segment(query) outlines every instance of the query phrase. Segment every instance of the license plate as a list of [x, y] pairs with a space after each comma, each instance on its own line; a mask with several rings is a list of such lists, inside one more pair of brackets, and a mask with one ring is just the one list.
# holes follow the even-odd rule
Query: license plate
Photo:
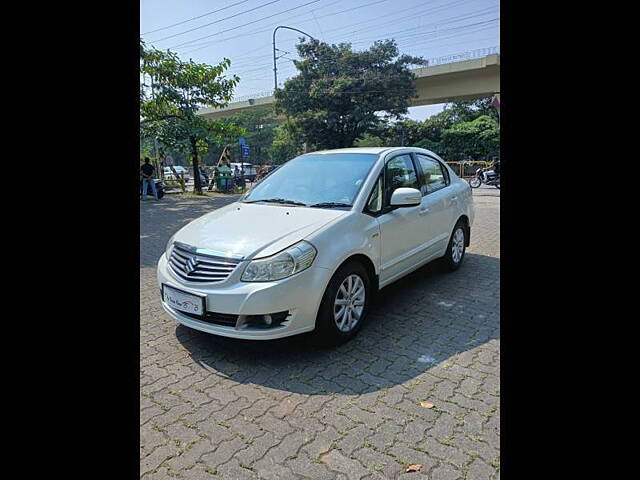
[[205, 297], [196, 295], [179, 290], [164, 284], [162, 285], [163, 301], [172, 308], [180, 311], [201, 316], [203, 316], [205, 311]]

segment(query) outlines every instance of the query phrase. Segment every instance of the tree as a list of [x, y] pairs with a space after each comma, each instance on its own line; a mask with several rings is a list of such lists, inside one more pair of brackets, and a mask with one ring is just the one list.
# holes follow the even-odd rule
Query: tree
[[425, 125], [423, 122], [407, 119], [391, 124], [383, 124], [379, 127], [375, 129], [376, 136], [381, 138], [384, 146], [414, 146], [414, 144], [424, 138], [425, 134]]
[[302, 141], [318, 149], [348, 147], [374, 128], [381, 121], [375, 112], [383, 112], [384, 119], [398, 119], [407, 113], [410, 98], [416, 96], [413, 73], [409, 69], [409, 65], [422, 65], [426, 63], [422, 58], [400, 55], [394, 40], [377, 41], [369, 50], [354, 52], [348, 43], [332, 45], [314, 40], [309, 42], [302, 41], [296, 46], [301, 60], [293, 61], [300, 73], [286, 82], [284, 88], [275, 90], [276, 111], [294, 118], [300, 129]]
[[191, 60], [187, 62], [181, 61], [175, 53], [148, 48], [140, 41], [140, 98], [141, 132], [143, 137], [155, 138], [167, 147], [180, 151], [190, 152], [194, 171], [195, 192], [202, 195], [202, 187], [198, 170], [199, 152], [210, 143], [215, 143], [234, 135], [240, 135], [243, 131], [234, 125], [205, 119], [197, 115], [198, 110], [204, 106], [223, 107], [231, 100], [234, 88], [240, 79], [236, 76], [226, 78], [223, 73], [230, 65], [230, 61], [226, 59], [214, 66], [196, 63]]
[[378, 147], [387, 146], [384, 139], [374, 134], [370, 133], [365, 133], [363, 138], [356, 140], [355, 145], [357, 147]]
[[454, 122], [465, 122], [472, 121], [481, 116], [485, 115], [498, 122], [499, 118], [498, 112], [492, 104], [492, 97], [483, 98], [469, 101], [460, 101], [449, 104], [444, 109], [449, 113]]
[[274, 164], [281, 164], [298, 155], [302, 152], [302, 147], [301, 132], [299, 127], [294, 120], [289, 119], [277, 126], [274, 132], [274, 140], [269, 150], [269, 154]]
[[426, 119], [422, 122], [410, 120], [404, 120], [394, 123], [382, 123], [375, 130], [375, 136], [367, 136], [361, 141], [356, 142], [360, 146], [397, 146], [402, 145], [419, 147], [434, 151], [445, 158], [456, 160], [467, 157], [479, 158], [499, 154], [499, 125], [495, 109], [490, 103], [492, 98], [486, 98], [472, 101], [456, 102], [446, 105], [443, 111]]
[[500, 139], [500, 132], [498, 122], [485, 114], [471, 121], [465, 122], [460, 122], [455, 124], [444, 132], [440, 146], [443, 156], [452, 160], [459, 160], [469, 157], [477, 159], [484, 157], [490, 157], [499, 153]]
[[[240, 112], [226, 119], [220, 120], [224, 123], [228, 123], [233, 124], [245, 129], [246, 132], [244, 136], [250, 148], [252, 158], [266, 164], [270, 159], [269, 149], [274, 140], [276, 128], [278, 124], [272, 108], [266, 107], [261, 107]], [[232, 156], [237, 160], [240, 155], [239, 148], [232, 149]]]

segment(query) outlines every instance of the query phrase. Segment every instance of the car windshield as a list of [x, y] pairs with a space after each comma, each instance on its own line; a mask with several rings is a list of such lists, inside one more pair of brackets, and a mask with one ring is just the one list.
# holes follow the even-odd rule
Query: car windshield
[[281, 203], [299, 203], [311, 206], [322, 203], [327, 208], [352, 205], [371, 168], [378, 158], [378, 154], [350, 153], [331, 153], [327, 154], [307, 154], [295, 158], [280, 167], [252, 189], [243, 200], [247, 202], [255, 202], [263, 200], [277, 200]]

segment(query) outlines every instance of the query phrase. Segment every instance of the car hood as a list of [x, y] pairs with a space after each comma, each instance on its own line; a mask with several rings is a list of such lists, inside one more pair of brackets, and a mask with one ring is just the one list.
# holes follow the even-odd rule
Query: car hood
[[259, 258], [272, 255], [298, 242], [328, 223], [348, 213], [343, 210], [336, 210], [263, 204], [250, 204], [237, 202], [216, 210], [193, 221], [177, 232], [173, 240], [199, 248], [215, 251], [224, 256], [240, 256], [246, 258]]

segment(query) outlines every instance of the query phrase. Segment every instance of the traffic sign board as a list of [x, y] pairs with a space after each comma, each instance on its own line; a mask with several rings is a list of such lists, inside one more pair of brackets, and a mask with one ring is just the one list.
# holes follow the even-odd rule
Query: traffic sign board
[[250, 150], [248, 145], [245, 144], [241, 146], [242, 152], [242, 156], [245, 157], [249, 157]]

